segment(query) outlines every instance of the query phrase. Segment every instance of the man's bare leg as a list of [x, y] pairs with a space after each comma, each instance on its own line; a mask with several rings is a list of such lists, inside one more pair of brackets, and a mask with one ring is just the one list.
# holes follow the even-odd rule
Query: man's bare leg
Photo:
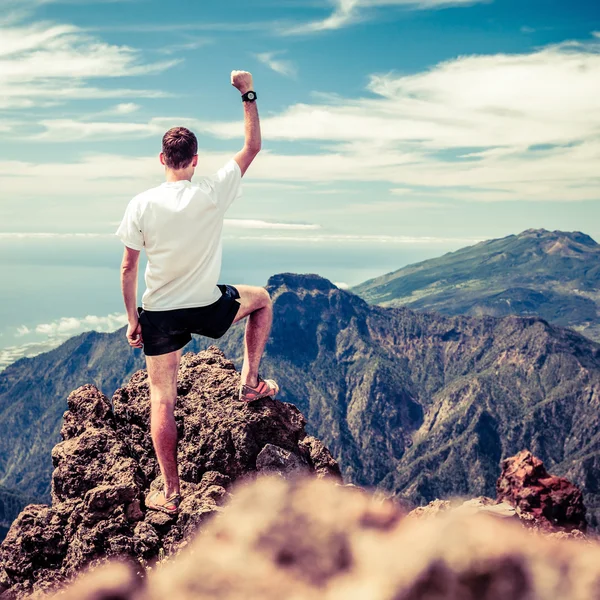
[[180, 487], [177, 463], [177, 430], [174, 415], [174, 411], [177, 394], [177, 376], [182, 350], [158, 356], [146, 356], [147, 369], [150, 383], [151, 397], [151, 435], [164, 483], [164, 489], [165, 499], [180, 492]]
[[273, 314], [270, 296], [264, 288], [244, 285], [235, 285], [241, 297], [239, 301], [241, 305], [234, 323], [248, 317], [245, 333], [245, 342], [244, 361], [241, 374], [241, 383], [253, 387], [258, 386], [259, 365], [271, 330]]

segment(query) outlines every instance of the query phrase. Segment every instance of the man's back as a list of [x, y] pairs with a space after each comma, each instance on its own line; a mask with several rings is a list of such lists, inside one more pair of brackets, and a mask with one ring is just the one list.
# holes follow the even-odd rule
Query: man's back
[[212, 177], [202, 178], [196, 184], [186, 180], [168, 182], [139, 194], [129, 203], [124, 217], [116, 233], [126, 245], [135, 250], [145, 249], [148, 259], [145, 276], [146, 290], [142, 299], [142, 305], [145, 310], [163, 310], [207, 306], [216, 301], [221, 295], [217, 285], [221, 269], [222, 249], [221, 240], [223, 221], [226, 210], [240, 194], [241, 172], [236, 162], [232, 159]]

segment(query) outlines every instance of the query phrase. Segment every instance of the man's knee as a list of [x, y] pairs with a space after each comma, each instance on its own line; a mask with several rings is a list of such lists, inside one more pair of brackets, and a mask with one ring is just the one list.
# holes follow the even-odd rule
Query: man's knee
[[257, 288], [258, 296], [258, 303], [260, 308], [272, 307], [272, 301], [269, 292], [264, 288]]
[[155, 384], [150, 386], [150, 393], [151, 403], [153, 407], [174, 407], [177, 397], [177, 385], [157, 385]]
[[240, 285], [236, 287], [241, 295], [239, 300], [241, 307], [236, 316], [234, 322], [237, 322], [247, 317], [257, 311], [267, 308], [272, 311], [272, 302], [269, 294], [265, 288], [254, 286]]
[[249, 286], [241, 285], [237, 287], [240, 294], [240, 303], [250, 312], [264, 308], [271, 305], [271, 299], [269, 293], [265, 288], [256, 286]]

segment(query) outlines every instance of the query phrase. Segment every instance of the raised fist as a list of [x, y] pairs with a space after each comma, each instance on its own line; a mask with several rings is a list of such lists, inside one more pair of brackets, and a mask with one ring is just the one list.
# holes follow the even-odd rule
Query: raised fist
[[249, 91], [253, 89], [253, 79], [251, 73], [244, 71], [234, 70], [231, 74], [231, 82], [233, 86], [239, 90], [242, 95]]

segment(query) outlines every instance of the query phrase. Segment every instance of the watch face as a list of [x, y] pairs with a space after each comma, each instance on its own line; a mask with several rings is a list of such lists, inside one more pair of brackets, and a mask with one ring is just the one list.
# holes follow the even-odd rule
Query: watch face
[[256, 96], [255, 95], [253, 92], [248, 92], [247, 95], [248, 100], [254, 100]]

